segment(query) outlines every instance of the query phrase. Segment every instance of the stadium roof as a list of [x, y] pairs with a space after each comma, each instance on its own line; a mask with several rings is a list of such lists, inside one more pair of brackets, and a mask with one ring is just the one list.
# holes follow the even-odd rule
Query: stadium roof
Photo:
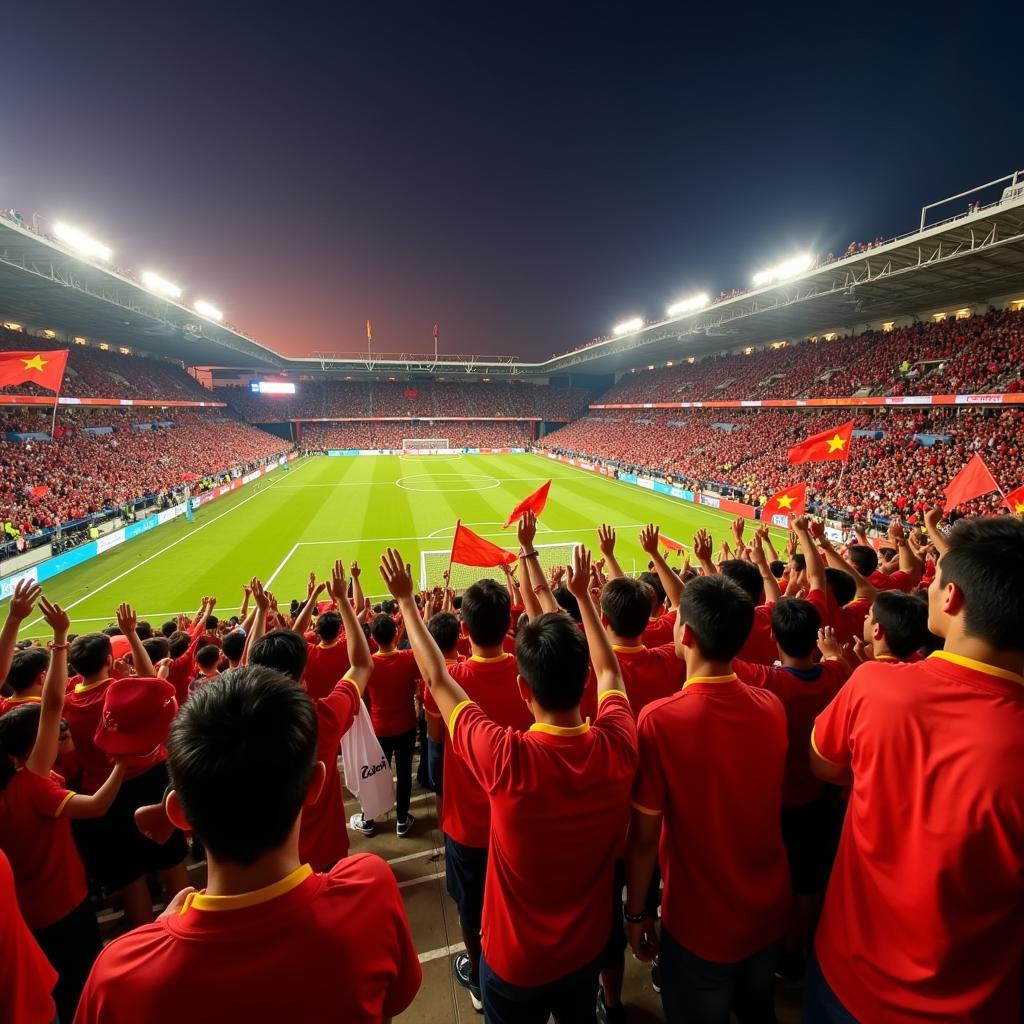
[[1024, 290], [1024, 171], [962, 194], [968, 196], [998, 186], [995, 200], [982, 207], [807, 270], [789, 279], [724, 298], [699, 311], [672, 317], [537, 363], [483, 356], [432, 356], [428, 354], [317, 355], [301, 358], [283, 356], [234, 329], [202, 316], [177, 302], [158, 295], [126, 275], [81, 257], [57, 241], [0, 216], [0, 316], [181, 360], [189, 365], [317, 374], [419, 373], [485, 376], [501, 379], [571, 373], [600, 374], [832, 331], [848, 333], [866, 325], [941, 309], [951, 310]]

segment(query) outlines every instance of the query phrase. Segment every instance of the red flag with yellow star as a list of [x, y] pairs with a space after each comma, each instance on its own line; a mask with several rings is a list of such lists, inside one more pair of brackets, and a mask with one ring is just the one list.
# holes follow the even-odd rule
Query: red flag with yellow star
[[794, 465], [808, 462], [831, 461], [844, 461], [848, 460], [855, 421], [850, 421], [836, 428], [824, 431], [810, 437], [789, 449], [788, 463]]
[[30, 382], [59, 394], [69, 352], [68, 350], [47, 350], [45, 351], [13, 351], [0, 353], [0, 387], [14, 386]]
[[1011, 512], [1017, 515], [1024, 515], [1024, 485], [1005, 495], [1005, 501], [1007, 506]]
[[761, 519], [763, 523], [787, 527], [793, 518], [802, 515], [806, 512], [806, 483], [799, 483], [779, 492], [771, 497], [762, 509]]

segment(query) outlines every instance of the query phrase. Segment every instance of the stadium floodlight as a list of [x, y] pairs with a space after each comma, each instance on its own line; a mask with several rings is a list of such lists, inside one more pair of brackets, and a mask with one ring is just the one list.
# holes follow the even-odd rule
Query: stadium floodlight
[[675, 316], [702, 309], [709, 304], [709, 296], [705, 293], [701, 293], [677, 302], [668, 307], [667, 312], [668, 317]]
[[210, 319], [217, 321], [223, 320], [223, 313], [220, 309], [208, 302], [200, 299], [195, 301], [193, 309], [201, 315]]
[[753, 276], [753, 284], [757, 287], [769, 284], [795, 276], [810, 268], [813, 262], [813, 257], [809, 254], [801, 254], [759, 272]]
[[643, 320], [640, 316], [624, 321], [613, 328], [614, 335], [622, 335], [635, 332], [643, 327]]
[[73, 226], [57, 221], [53, 226], [53, 233], [60, 240], [84, 255], [98, 259], [104, 262], [109, 262], [112, 256], [112, 250]]
[[142, 274], [142, 280], [148, 289], [156, 293], [168, 296], [175, 299], [180, 298], [182, 291], [180, 287], [170, 282], [153, 272], [145, 270]]

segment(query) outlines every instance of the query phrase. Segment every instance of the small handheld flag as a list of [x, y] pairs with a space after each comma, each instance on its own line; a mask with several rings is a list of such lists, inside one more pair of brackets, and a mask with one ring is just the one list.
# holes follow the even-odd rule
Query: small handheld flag
[[809, 462], [832, 461], [846, 461], [849, 457], [854, 425], [854, 421], [849, 421], [839, 427], [821, 432], [802, 441], [790, 448], [788, 458], [789, 465], [794, 465]]
[[511, 512], [504, 528], [508, 528], [513, 522], [517, 522], [527, 511], [531, 511], [539, 517], [546, 505], [552, 480], [548, 480], [539, 488], [518, 504]]
[[686, 545], [671, 538], [663, 534], [659, 534], [659, 543], [668, 551], [678, 553], [685, 550]]
[[516, 561], [516, 555], [481, 537], [458, 521], [451, 550], [450, 563], [478, 567], [494, 567]]
[[777, 493], [771, 497], [762, 509], [761, 519], [762, 523], [788, 527], [793, 518], [802, 515], [806, 512], [806, 483], [800, 483]]
[[1024, 485], [1005, 495], [1005, 503], [1012, 513], [1019, 515], [1024, 515]]
[[943, 510], [947, 513], [961, 504], [1000, 488], [981, 456], [976, 453], [971, 459], [948, 484], [944, 491], [946, 498]]

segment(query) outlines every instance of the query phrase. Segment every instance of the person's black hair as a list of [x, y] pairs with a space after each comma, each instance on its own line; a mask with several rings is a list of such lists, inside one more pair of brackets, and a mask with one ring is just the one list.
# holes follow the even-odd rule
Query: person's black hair
[[737, 583], [755, 605], [761, 603], [763, 596], [763, 582], [758, 568], [751, 562], [741, 559], [725, 559], [720, 565], [720, 573]]
[[577, 599], [564, 585], [560, 585], [553, 588], [552, 594], [557, 604], [577, 623], [581, 622], [582, 618]]
[[782, 561], [777, 559], [771, 561], [769, 564], [769, 568], [772, 575], [776, 580], [781, 579], [785, 574], [787, 564]]
[[453, 614], [449, 612], [438, 612], [427, 621], [426, 626], [428, 631], [434, 639], [442, 653], [449, 653], [456, 649], [459, 637], [460, 627], [459, 619]]
[[878, 549], [878, 554], [880, 558], [883, 558], [887, 561], [897, 557], [898, 553], [898, 549], [883, 546]]
[[17, 771], [13, 759], [24, 759], [31, 751], [37, 738], [41, 709], [41, 704], [29, 703], [11, 710], [0, 718], [0, 793], [4, 790]]
[[153, 637], [153, 628], [150, 622], [142, 620], [137, 623], [136, 632], [140, 640], [145, 641]]
[[177, 621], [169, 620], [163, 623], [160, 628], [160, 632], [165, 638], [169, 638], [172, 634], [178, 630]]
[[315, 631], [321, 642], [330, 643], [337, 640], [341, 632], [343, 621], [340, 612], [333, 610], [327, 610], [319, 616], [315, 625]]
[[170, 657], [177, 658], [186, 653], [192, 643], [192, 636], [187, 632], [180, 630], [176, 630], [168, 639]]
[[219, 625], [219, 620], [217, 616], [213, 615], [208, 615], [205, 621], [204, 628], [207, 631], [216, 631]]
[[245, 646], [246, 636], [243, 631], [236, 629], [224, 635], [222, 642], [222, 650], [224, 654], [229, 660], [237, 662], [241, 659]]
[[381, 603], [381, 609], [382, 613], [391, 616], [398, 612], [398, 607], [397, 602], [391, 599], [387, 599]]
[[781, 597], [774, 605], [772, 612], [772, 631], [779, 648], [787, 655], [794, 658], [806, 658], [816, 649], [818, 631], [822, 625], [819, 611], [808, 601], [792, 597]]
[[248, 664], [272, 668], [288, 676], [297, 682], [301, 679], [306, 666], [308, 651], [305, 640], [301, 635], [290, 629], [275, 629], [265, 634], [254, 642], [249, 652]]
[[940, 557], [938, 565], [940, 587], [955, 584], [963, 595], [965, 631], [968, 636], [979, 639], [1000, 651], [1024, 651], [1024, 586], [1024, 523], [1010, 515], [991, 518], [966, 518], [959, 520], [947, 535], [948, 551]]
[[692, 630], [698, 648], [704, 657], [712, 661], [727, 662], [736, 657], [748, 638], [754, 622], [754, 603], [744, 589], [727, 575], [717, 574], [713, 576], [702, 576], [692, 581], [683, 589], [679, 609], [679, 620]]
[[376, 616], [370, 624], [370, 633], [379, 646], [387, 646], [393, 643], [397, 632], [397, 626], [393, 619], [388, 615], [383, 613]]
[[798, 573], [806, 570], [806, 557], [802, 552], [798, 552], [790, 556], [790, 563], [793, 564]]
[[589, 652], [585, 636], [571, 618], [560, 612], [542, 614], [521, 625], [516, 636], [516, 656], [519, 673], [526, 682], [539, 706], [548, 711], [564, 711], [579, 705], [587, 679], [589, 663]]
[[200, 647], [196, 653], [195, 659], [197, 664], [202, 668], [212, 668], [216, 666], [220, 659], [222, 653], [220, 648], [213, 644], [208, 644]]
[[172, 725], [167, 743], [170, 778], [182, 811], [197, 836], [216, 858], [247, 866], [284, 843], [294, 827], [308, 792], [316, 760], [317, 720], [311, 699], [289, 676], [262, 665], [231, 669], [219, 678], [216, 686], [200, 687], [181, 708]]
[[143, 641], [143, 647], [154, 664], [169, 657], [170, 651], [169, 645], [167, 639], [162, 636], [156, 636]]
[[922, 647], [927, 640], [927, 605], [916, 597], [896, 590], [878, 592], [872, 604], [871, 613], [872, 620], [880, 626], [885, 635], [886, 644], [896, 657], [905, 658]]
[[462, 595], [455, 595], [452, 600], [453, 608], [456, 611], [461, 611], [462, 601]]
[[860, 544], [855, 544], [848, 547], [847, 552], [847, 559], [862, 576], [869, 577], [878, 569], [878, 555], [871, 546]]
[[94, 675], [101, 671], [107, 659], [112, 657], [112, 648], [110, 638], [103, 633], [92, 633], [79, 636], [71, 644], [69, 651], [69, 663], [75, 672], [85, 677]]
[[653, 596], [650, 586], [638, 579], [622, 576], [609, 580], [604, 586], [601, 596], [601, 610], [611, 630], [621, 638], [639, 638], [648, 626]]
[[844, 570], [833, 567], [826, 567], [825, 572], [826, 582], [837, 604], [842, 607], [854, 600], [856, 596], [857, 584], [853, 576]]
[[123, 635], [122, 631], [117, 625], [106, 627], [103, 631], [104, 635], [112, 638], [114, 637]]
[[666, 593], [663, 585], [659, 577], [656, 572], [645, 571], [639, 574], [638, 579], [649, 586], [652, 590], [654, 594], [654, 600], [652, 603], [652, 612], [657, 608], [663, 606], [666, 599]]
[[47, 671], [50, 659], [47, 649], [36, 647], [31, 647], [24, 650], [17, 651], [12, 658], [11, 666], [6, 679], [6, 683], [15, 693], [19, 693], [29, 688], [38, 679], [39, 675]]
[[461, 609], [461, 617], [471, 640], [481, 647], [492, 647], [501, 644], [510, 627], [510, 597], [507, 589], [495, 580], [483, 579], [471, 585], [464, 593]]

